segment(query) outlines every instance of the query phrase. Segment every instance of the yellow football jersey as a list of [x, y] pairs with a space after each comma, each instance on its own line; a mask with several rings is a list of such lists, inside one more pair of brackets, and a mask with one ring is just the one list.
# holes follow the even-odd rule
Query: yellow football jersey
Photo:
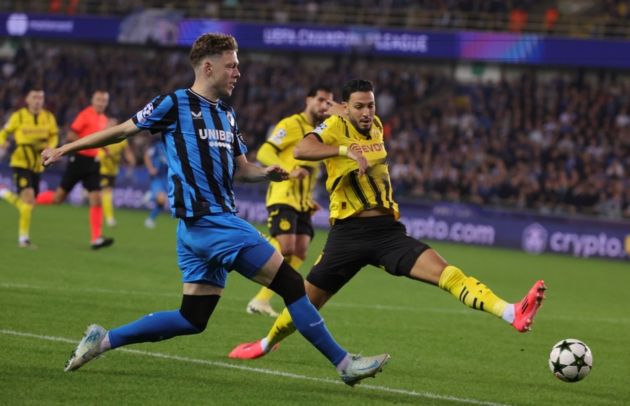
[[124, 140], [121, 142], [108, 145], [99, 149], [98, 154], [98, 159], [100, 163], [100, 175], [115, 176], [119, 173], [119, 167], [123, 152], [128, 144], [128, 140]]
[[0, 145], [4, 144], [8, 138], [9, 134], [13, 134], [16, 145], [16, 148], [12, 154], [10, 162], [11, 167], [27, 169], [40, 174], [44, 169], [42, 164], [41, 153], [47, 147], [53, 148], [57, 146], [59, 132], [56, 120], [53, 114], [47, 110], [43, 110], [37, 114], [33, 114], [25, 107], [18, 110], [11, 115], [5, 126], [0, 132]]
[[365, 175], [359, 176], [357, 162], [345, 156], [336, 156], [324, 160], [328, 175], [326, 187], [330, 197], [330, 219], [332, 224], [337, 219], [343, 219], [357, 214], [368, 209], [381, 208], [392, 213], [397, 220], [399, 216], [398, 204], [394, 201], [391, 182], [386, 161], [387, 157], [383, 136], [383, 127], [379, 118], [375, 117], [369, 135], [362, 135], [348, 120], [334, 114], [312, 132], [325, 144], [338, 146], [356, 144], [361, 147], [363, 154], [369, 163], [369, 167]]
[[298, 142], [302, 140], [305, 134], [312, 132], [314, 128], [308, 121], [304, 113], [299, 113], [283, 119], [276, 126], [264, 145], [259, 150], [257, 159], [265, 165], [279, 164], [284, 169], [290, 172], [299, 167], [304, 167], [310, 174], [301, 179], [291, 179], [281, 182], [270, 182], [267, 193], [266, 206], [281, 204], [288, 205], [300, 212], [308, 212], [314, 210], [313, 192], [319, 172], [319, 162], [296, 160], [293, 155], [293, 151]]

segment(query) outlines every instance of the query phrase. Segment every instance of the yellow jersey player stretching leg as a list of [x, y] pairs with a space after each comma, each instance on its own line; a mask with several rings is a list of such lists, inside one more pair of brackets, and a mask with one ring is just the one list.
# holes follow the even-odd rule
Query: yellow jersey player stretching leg
[[0, 132], [0, 150], [5, 150], [8, 146], [8, 135], [13, 134], [16, 147], [11, 157], [10, 164], [18, 194], [13, 193], [8, 189], [0, 186], [0, 197], [12, 204], [19, 210], [19, 232], [18, 243], [21, 248], [35, 248], [30, 239], [30, 227], [32, 213], [39, 187], [40, 175], [44, 169], [39, 156], [45, 148], [55, 148], [58, 142], [58, 127], [54, 115], [43, 108], [45, 97], [44, 91], [38, 88], [32, 88], [26, 95], [26, 106], [18, 110], [11, 115], [8, 122]]
[[[294, 152], [297, 159], [318, 161], [324, 160], [328, 175], [326, 186], [330, 196], [330, 219], [332, 226], [322, 254], [306, 278], [305, 287], [309, 299], [316, 308], [320, 308], [367, 264], [380, 267], [390, 274], [435, 285], [449, 292], [468, 307], [490, 313], [508, 322], [521, 332], [528, 331], [544, 298], [545, 285], [542, 280], [537, 281], [526, 296], [516, 304], [508, 303], [493, 293], [488, 287], [449, 263], [427, 245], [408, 236], [404, 225], [398, 221], [399, 215], [398, 206], [394, 199], [388, 168], [381, 121], [375, 114], [375, 100], [372, 83], [366, 80], [352, 80], [345, 85], [342, 93], [347, 119], [337, 115], [332, 116], [299, 143]], [[277, 319], [266, 337], [253, 343], [240, 344], [229, 354], [231, 358], [252, 359], [261, 357], [276, 347], [279, 342], [295, 330], [286, 308]]]
[[[289, 172], [289, 181], [269, 184], [266, 200], [266, 205], [269, 215], [267, 224], [271, 243], [294, 269], [298, 270], [306, 257], [308, 246], [314, 235], [311, 217], [318, 207], [317, 203], [313, 200], [313, 191], [319, 172], [319, 162], [298, 160], [294, 158], [293, 151], [298, 142], [328, 117], [328, 112], [333, 100], [332, 90], [328, 86], [318, 85], [310, 89], [306, 97], [306, 105], [303, 112], [282, 119], [276, 126], [267, 141], [262, 145], [257, 154], [257, 160], [266, 166], [277, 165]], [[249, 303], [246, 309], [249, 314], [256, 313], [277, 317], [278, 315], [271, 306], [270, 300], [274, 292], [264, 286]]]

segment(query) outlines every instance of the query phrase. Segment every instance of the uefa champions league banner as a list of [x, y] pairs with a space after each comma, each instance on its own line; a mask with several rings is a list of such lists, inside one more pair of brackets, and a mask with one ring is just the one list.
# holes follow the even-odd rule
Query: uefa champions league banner
[[403, 56], [451, 59], [457, 57], [457, 38], [455, 34], [447, 33], [386, 29], [361, 26], [333, 26], [243, 23], [195, 19], [188, 19], [180, 21], [178, 45], [190, 46], [197, 37], [206, 32], [222, 32], [231, 34], [237, 38], [240, 48], [247, 49], [340, 53], [370, 54], [384, 56]]

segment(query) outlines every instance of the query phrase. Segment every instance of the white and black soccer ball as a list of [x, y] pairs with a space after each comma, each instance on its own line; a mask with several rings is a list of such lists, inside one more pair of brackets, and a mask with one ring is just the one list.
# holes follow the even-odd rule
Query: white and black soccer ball
[[576, 382], [585, 378], [591, 371], [593, 364], [593, 358], [590, 348], [580, 340], [568, 338], [560, 341], [553, 346], [549, 358], [549, 367], [552, 373], [559, 379], [566, 382]]

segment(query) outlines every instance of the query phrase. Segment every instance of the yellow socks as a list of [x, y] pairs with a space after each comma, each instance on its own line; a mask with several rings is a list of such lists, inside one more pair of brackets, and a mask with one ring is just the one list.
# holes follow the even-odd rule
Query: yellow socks
[[287, 258], [285, 256], [285, 259], [292, 268], [299, 272], [299, 270], [304, 261], [304, 260], [295, 255], [293, 255]]
[[439, 281], [439, 287], [449, 292], [467, 306], [471, 308], [488, 312], [498, 317], [502, 318], [508, 303], [493, 293], [488, 287], [472, 277], [466, 276], [458, 267], [448, 265], [444, 270]]
[[29, 239], [31, 221], [33, 208], [34, 206], [25, 202], [16, 194], [8, 190], [3, 190], [2, 198], [8, 202], [12, 205], [16, 207], [19, 213], [19, 239], [21, 242]]
[[20, 241], [27, 240], [29, 239], [31, 221], [33, 208], [34, 206], [20, 200], [18, 201], [19, 221], [19, 237]]
[[263, 350], [267, 352], [275, 346], [278, 343], [291, 334], [296, 331], [296, 329], [292, 321], [292, 319], [287, 308], [285, 307], [282, 312], [280, 316], [276, 319], [273, 325], [268, 334], [264, 340]]
[[112, 224], [114, 221], [114, 216], [113, 195], [113, 191], [110, 189], [102, 189], [102, 202], [103, 214], [107, 224]]
[[268, 302], [273, 296], [276, 293], [270, 289], [266, 287], [262, 287], [259, 292], [258, 292], [254, 298], [255, 300]]

